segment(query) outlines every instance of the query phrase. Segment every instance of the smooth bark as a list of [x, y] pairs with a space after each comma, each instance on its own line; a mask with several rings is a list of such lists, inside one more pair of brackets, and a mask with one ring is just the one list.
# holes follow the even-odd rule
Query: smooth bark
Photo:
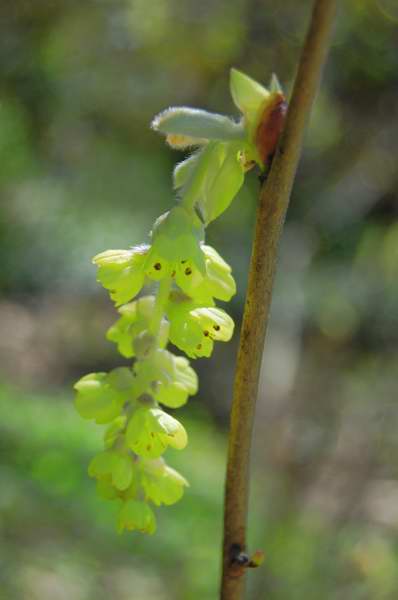
[[337, 0], [315, 0], [311, 21], [301, 55], [285, 125], [272, 164], [270, 172], [261, 190], [258, 207], [246, 298], [235, 377], [230, 426], [225, 496], [223, 562], [220, 600], [242, 600], [244, 593], [245, 567], [241, 565], [245, 560], [246, 541], [246, 530], [249, 489], [249, 463], [256, 399], [266, 331], [269, 318], [278, 247], [301, 151], [305, 129], [320, 80], [323, 66], [326, 59], [336, 8]]

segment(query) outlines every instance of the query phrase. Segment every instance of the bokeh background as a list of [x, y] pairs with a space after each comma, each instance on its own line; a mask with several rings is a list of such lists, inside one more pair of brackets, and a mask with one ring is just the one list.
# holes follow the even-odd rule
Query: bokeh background
[[[201, 379], [200, 393], [179, 413], [191, 436], [188, 450], [168, 453], [169, 459], [192, 483], [181, 503], [158, 511], [157, 537], [115, 533], [112, 504], [98, 499], [86, 465], [101, 444], [99, 429], [77, 417], [72, 404], [72, 382], [89, 371], [107, 370], [123, 362], [103, 334], [116, 317], [106, 292], [97, 285], [90, 258], [101, 250], [144, 242], [154, 219], [174, 203], [169, 173], [181, 155], [168, 149], [148, 125], [154, 114], [171, 105], [186, 104], [235, 115], [228, 89], [228, 70], [233, 65], [266, 83], [274, 70], [289, 92], [312, 2], [292, 0], [86, 0], [18, 0], [0, 3], [0, 373], [0, 600], [213, 600], [217, 597], [227, 425], [237, 341], [218, 345], [211, 360], [196, 361]], [[331, 55], [312, 116], [283, 239], [259, 398], [253, 455], [253, 479], [249, 544], [266, 550], [265, 566], [250, 573], [248, 599], [392, 600], [398, 597], [398, 169], [398, 9], [395, 0], [354, 0], [341, 4]], [[249, 173], [245, 187], [228, 212], [208, 229], [208, 239], [232, 265], [240, 290], [230, 306], [239, 330], [259, 182], [255, 173]]]

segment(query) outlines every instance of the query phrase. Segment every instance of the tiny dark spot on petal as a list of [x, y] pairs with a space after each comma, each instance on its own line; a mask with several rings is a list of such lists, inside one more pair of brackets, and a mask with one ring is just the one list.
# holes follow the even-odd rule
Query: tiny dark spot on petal
[[192, 273], [192, 269], [188, 267], [185, 270], [185, 274], [187, 275], [191, 275]]
[[205, 330], [204, 332], [204, 336], [207, 337], [209, 336], [209, 331]]
[[220, 330], [220, 326], [218, 325], [214, 325], [213, 328], [214, 330], [219, 331]]
[[160, 263], [158, 262], [154, 265], [154, 269], [158, 271], [161, 270], [162, 267]]

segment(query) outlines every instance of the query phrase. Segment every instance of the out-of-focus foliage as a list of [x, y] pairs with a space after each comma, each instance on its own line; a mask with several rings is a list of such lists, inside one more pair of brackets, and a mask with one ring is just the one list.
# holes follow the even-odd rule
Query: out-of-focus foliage
[[[99, 0], [58, 2], [17, 0], [0, 4], [0, 248], [1, 252], [0, 365], [3, 379], [19, 386], [1, 394], [1, 529], [3, 556], [0, 568], [0, 590], [6, 600], [115, 598], [214, 599], [219, 562], [224, 443], [208, 424], [185, 408], [190, 428], [197, 427], [185, 464], [176, 463], [192, 482], [182, 502], [169, 510], [156, 540], [139, 540], [132, 534], [114, 537], [109, 516], [82, 468], [100, 445], [95, 436], [90, 440], [59, 388], [87, 372], [113, 368], [114, 345], [103, 340], [103, 331], [114, 320], [110, 304], [96, 282], [90, 257], [108, 247], [124, 247], [140, 242], [156, 216], [172, 205], [171, 167], [184, 156], [165, 148], [148, 126], [153, 116], [167, 105], [199, 106], [220, 113], [237, 114], [227, 93], [228, 68], [233, 65], [266, 84], [275, 70], [285, 90], [290, 88], [311, 3], [288, 0], [284, 2], [164, 0]], [[250, 576], [249, 598], [388, 600], [397, 598], [398, 486], [397, 474], [398, 260], [397, 198], [398, 110], [398, 11], [394, 0], [357, 0], [342, 3], [329, 62], [313, 113], [283, 239], [254, 442], [254, 478], [251, 547], [264, 547], [266, 563]], [[232, 265], [239, 286], [233, 309], [236, 321], [241, 314], [258, 184], [255, 173], [228, 210], [209, 230], [208, 239]], [[211, 368], [202, 367], [200, 395], [196, 401], [222, 425], [226, 424], [234, 362], [234, 348], [216, 348]], [[44, 397], [17, 390], [34, 387], [53, 389]]]
[[189, 418], [192, 443], [186, 453], [174, 452], [172, 459], [181, 471], [196, 471], [195, 479], [180, 506], [170, 507], [159, 518], [159, 529], [155, 538], [129, 533], [119, 536], [115, 531], [116, 506], [96, 498], [93, 483], [87, 477], [86, 464], [102, 443], [96, 427], [90, 428], [70, 407], [70, 396], [59, 392], [51, 396], [25, 395], [8, 388], [0, 390], [0, 418], [2, 423], [1, 468], [2, 491], [0, 505], [2, 515], [1, 536], [3, 549], [0, 572], [1, 600], [51, 598], [63, 600], [141, 599], [184, 600], [188, 597], [209, 598], [216, 596], [219, 547], [213, 540], [221, 535], [222, 508], [222, 488], [219, 484], [223, 470], [225, 442], [201, 411]]

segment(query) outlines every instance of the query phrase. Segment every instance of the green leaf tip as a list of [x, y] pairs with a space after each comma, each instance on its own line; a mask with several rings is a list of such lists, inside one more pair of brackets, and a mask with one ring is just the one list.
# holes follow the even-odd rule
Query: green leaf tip
[[269, 97], [270, 93], [266, 88], [242, 72], [234, 68], [232, 68], [230, 72], [230, 89], [233, 100], [238, 109], [247, 117], [257, 112], [266, 99]]
[[271, 77], [270, 84], [269, 88], [271, 93], [278, 93], [283, 94], [283, 90], [278, 78], [276, 74], [274, 72]]

